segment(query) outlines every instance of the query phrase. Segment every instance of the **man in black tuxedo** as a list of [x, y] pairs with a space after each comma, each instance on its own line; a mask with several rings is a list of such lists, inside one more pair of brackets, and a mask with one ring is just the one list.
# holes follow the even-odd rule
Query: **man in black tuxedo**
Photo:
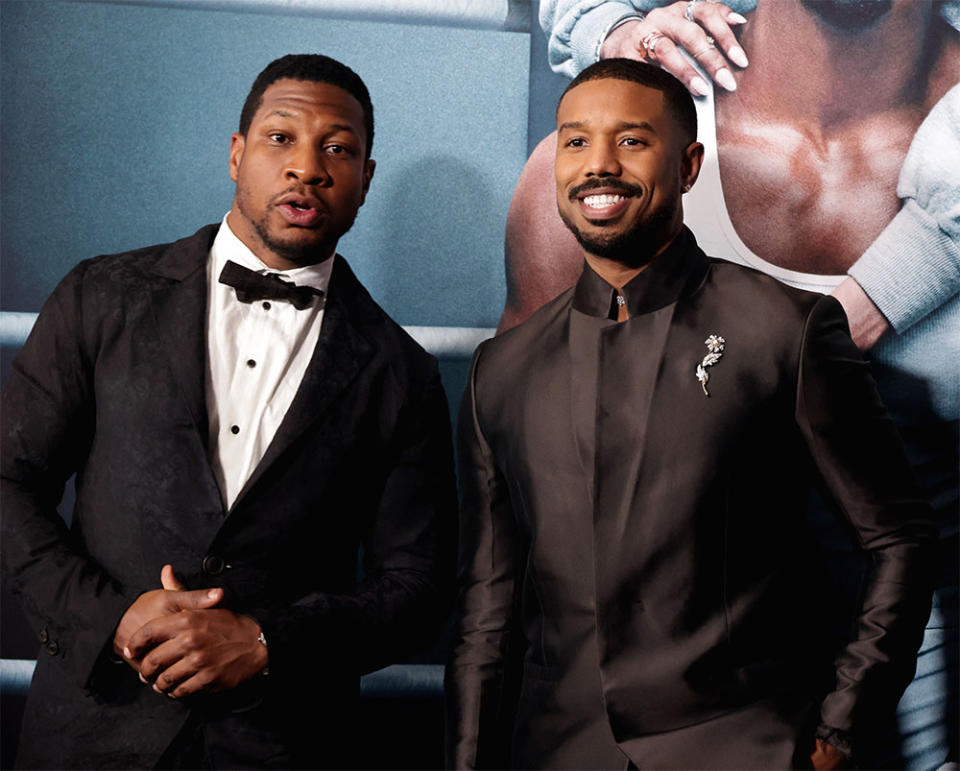
[[[702, 158], [692, 100], [680, 82], [654, 66], [612, 58], [589, 67], [569, 85], [558, 106], [557, 206], [585, 252], [580, 281], [520, 325], [483, 344], [476, 353], [461, 413], [461, 587], [458, 636], [448, 669], [448, 762], [457, 768], [786, 768], [798, 764], [831, 769], [869, 755], [870, 744], [910, 680], [930, 605], [929, 556], [935, 533], [930, 509], [913, 482], [901, 445], [835, 299], [792, 289], [758, 272], [706, 257], [682, 222], [682, 196], [696, 181]], [[804, 515], [812, 483], [824, 484], [871, 562], [853, 638], [833, 663], [827, 630], [831, 597], [823, 591]]]
[[[3, 391], [3, 567], [43, 645], [26, 707], [19, 765], [41, 767], [273, 767], [350, 765], [359, 676], [423, 646], [444, 619], [450, 597], [456, 506], [447, 409], [436, 362], [378, 307], [334, 249], [353, 222], [373, 176], [373, 113], [367, 88], [352, 70], [326, 56], [304, 55], [279, 58], [261, 73], [251, 89], [229, 151], [236, 196], [223, 222], [179, 241], [85, 261], [69, 274], [46, 303]], [[70, 530], [55, 512], [65, 482], [76, 471], [77, 500]], [[360, 546], [365, 577], [356, 578]]]

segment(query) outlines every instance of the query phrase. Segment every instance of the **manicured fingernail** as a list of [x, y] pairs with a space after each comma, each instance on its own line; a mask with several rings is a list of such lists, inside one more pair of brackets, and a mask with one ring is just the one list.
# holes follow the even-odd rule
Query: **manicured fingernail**
[[729, 50], [728, 54], [730, 59], [737, 65], [742, 68], [748, 67], [749, 62], [742, 48], [735, 46]]
[[153, 686], [153, 690], [159, 694], [163, 695], [163, 691], [155, 684]]
[[125, 647], [123, 650], [123, 654], [125, 658], [131, 658], [131, 653], [129, 648]]
[[732, 24], [743, 24], [747, 23], [747, 19], [743, 16], [735, 12], [731, 12], [727, 17], [727, 21]]
[[214, 599], [216, 598], [218, 594], [218, 590], [216, 589], [210, 589], [207, 593], [208, 600], [209, 599]]
[[145, 684], [149, 684], [147, 680], [143, 677], [143, 675], [138, 673], [139, 679]]
[[730, 71], [725, 68], [721, 68], [714, 76], [714, 78], [722, 87], [731, 92], [737, 90], [737, 85], [735, 80]]
[[701, 77], [695, 76], [690, 83], [690, 87], [698, 96], [706, 96], [709, 92], [709, 86]]

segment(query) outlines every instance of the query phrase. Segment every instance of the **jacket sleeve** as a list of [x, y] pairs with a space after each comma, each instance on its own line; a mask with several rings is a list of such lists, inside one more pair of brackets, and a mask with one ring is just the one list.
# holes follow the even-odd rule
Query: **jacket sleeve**
[[248, 613], [260, 623], [269, 648], [270, 680], [279, 683], [302, 682], [305, 650], [313, 660], [334, 662], [341, 676], [350, 677], [385, 666], [417, 651], [436, 637], [452, 606], [456, 532], [456, 495], [449, 413], [436, 363], [432, 358], [430, 376], [416, 388], [411, 387], [397, 417], [385, 479], [370, 528], [363, 535], [364, 577], [353, 593], [310, 592], [291, 604], [250, 609]]
[[808, 317], [800, 356], [796, 410], [796, 418], [818, 472], [853, 529], [860, 546], [867, 554], [868, 564], [855, 636], [837, 658], [835, 688], [822, 702], [819, 736], [855, 757], [857, 745], [875, 734], [882, 719], [889, 718], [914, 674], [917, 655], [931, 603], [932, 581], [930, 566], [937, 532], [932, 512], [916, 484], [896, 430], [879, 397], [867, 365], [850, 338], [843, 310], [832, 297], [824, 297], [815, 304]]
[[507, 656], [515, 607], [515, 588], [518, 584], [517, 531], [506, 482], [497, 467], [478, 415], [477, 371], [481, 363], [484, 345], [476, 353], [460, 411], [458, 439], [462, 501], [461, 512], [459, 562], [459, 592], [454, 644], [445, 676], [447, 768], [465, 769], [506, 767], [511, 707]]
[[3, 576], [20, 600], [29, 621], [44, 645], [42, 654], [61, 657], [80, 687], [93, 688], [92, 674], [123, 613], [139, 594], [115, 581], [87, 554], [56, 511], [67, 479], [84, 465], [94, 433], [93, 354], [85, 344], [82, 295], [84, 268], [83, 263], [65, 278], [44, 306], [29, 337], [14, 362], [2, 396], [2, 528]]
[[899, 335], [960, 292], [960, 84], [952, 88], [931, 111], [916, 133], [900, 173], [897, 192], [902, 201], [902, 209], [849, 271]]
[[539, 20], [548, 41], [548, 56], [550, 67], [556, 72], [572, 78], [584, 69], [599, 60], [598, 51], [611, 27], [621, 19], [649, 9], [658, 5], [657, 0], [545, 0], [540, 5]]

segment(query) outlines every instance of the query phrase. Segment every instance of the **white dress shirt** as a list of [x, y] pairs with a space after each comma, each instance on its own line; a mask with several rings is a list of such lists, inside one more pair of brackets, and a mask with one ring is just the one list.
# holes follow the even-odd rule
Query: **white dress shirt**
[[206, 394], [209, 423], [209, 450], [211, 462], [225, 506], [229, 509], [264, 454], [293, 400], [315, 348], [324, 315], [324, 298], [315, 297], [309, 307], [299, 310], [285, 300], [241, 302], [232, 287], [219, 283], [218, 278], [228, 260], [259, 273], [272, 273], [300, 285], [309, 285], [326, 293], [335, 256], [319, 264], [283, 271], [271, 270], [243, 244], [230, 229], [225, 217], [212, 246], [207, 266], [208, 277], [207, 348]]

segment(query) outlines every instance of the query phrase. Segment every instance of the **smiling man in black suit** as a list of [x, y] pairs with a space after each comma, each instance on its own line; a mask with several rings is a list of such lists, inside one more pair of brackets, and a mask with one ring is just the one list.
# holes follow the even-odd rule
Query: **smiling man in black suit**
[[[297, 55], [275, 60], [256, 78], [229, 151], [236, 196], [224, 221], [177, 242], [84, 261], [66, 277], [44, 307], [3, 391], [3, 568], [44, 645], [29, 696], [18, 763], [43, 767], [271, 767], [351, 765], [351, 711], [361, 675], [426, 643], [448, 608], [455, 506], [449, 422], [436, 362], [376, 305], [334, 249], [352, 224], [373, 177], [373, 112], [366, 86], [352, 70], [323, 55]], [[77, 503], [69, 531], [55, 511], [65, 482], [76, 471]], [[357, 580], [357, 556], [363, 546], [365, 578]]]
[[[865, 757], [912, 676], [931, 597], [929, 567], [935, 530], [931, 511], [912, 479], [905, 454], [835, 299], [786, 287], [758, 272], [706, 256], [682, 221], [682, 196], [696, 181], [703, 156], [692, 98], [680, 82], [658, 68], [628, 59], [608, 59], [588, 67], [569, 85], [558, 105], [557, 209], [583, 249], [580, 281], [512, 329], [482, 344], [476, 353], [460, 416], [461, 528], [461, 592], [458, 636], [447, 672], [449, 765], [456, 768], [670, 769], [838, 768]], [[870, 562], [855, 636], [834, 661], [825, 625], [831, 597], [823, 589], [804, 513], [813, 483], [828, 489]]]

